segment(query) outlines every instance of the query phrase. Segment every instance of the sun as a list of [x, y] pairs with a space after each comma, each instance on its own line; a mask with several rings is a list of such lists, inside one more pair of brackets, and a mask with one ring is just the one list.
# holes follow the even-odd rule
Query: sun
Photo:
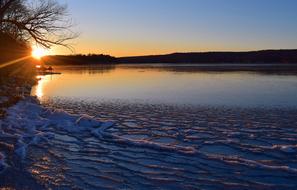
[[42, 48], [34, 47], [32, 47], [32, 54], [31, 52], [32, 57], [39, 60], [44, 56], [46, 55], [46, 50]]

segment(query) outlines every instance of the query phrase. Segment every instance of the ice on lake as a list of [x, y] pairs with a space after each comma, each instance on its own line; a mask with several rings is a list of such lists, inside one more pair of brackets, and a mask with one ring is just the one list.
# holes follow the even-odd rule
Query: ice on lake
[[[9, 109], [7, 118], [1, 121], [0, 146], [0, 185], [20, 187], [24, 186], [30, 189], [135, 189], [208, 189], [296, 189], [297, 167], [297, 116], [296, 99], [292, 97], [296, 89], [296, 76], [292, 75], [287, 76], [265, 75], [242, 73], [229, 73], [231, 78], [225, 73], [201, 73], [197, 72], [183, 73], [172, 71], [165, 71], [154, 68], [145, 71], [154, 73], [156, 78], [160, 74], [168, 80], [175, 75], [179, 75], [183, 82], [191, 79], [191, 84], [208, 81], [212, 77], [224, 80], [222, 75], [228, 78], [222, 82], [238, 90], [248, 86], [252, 89], [261, 89], [262, 85], [267, 85], [262, 92], [252, 92], [242, 97], [256, 98], [253, 106], [247, 106], [240, 97], [234, 101], [237, 105], [229, 104], [233, 97], [242, 95], [234, 93], [228, 100], [228, 93], [222, 88], [220, 92], [223, 98], [206, 105], [199, 105], [202, 100], [210, 102], [219, 95], [207, 96], [215, 92], [209, 84], [188, 85], [182, 93], [197, 92], [185, 105], [180, 98], [175, 105], [174, 100], [179, 94], [170, 96], [167, 103], [154, 98], [159, 93], [172, 93], [179, 89], [165, 88], [161, 83], [159, 92], [145, 95], [153, 98], [148, 101], [141, 93], [126, 99], [129, 87], [123, 86], [109, 97], [108, 93], [111, 87], [105, 88], [111, 73], [119, 71], [89, 72], [82, 70], [67, 71], [65, 75], [53, 77], [40, 82], [35, 91], [42, 105], [35, 99], [28, 99]], [[70, 75], [79, 73], [88, 80], [96, 79], [98, 87], [90, 86], [78, 81], [68, 81], [69, 86], [63, 85], [64, 91], [59, 91], [60, 87], [52, 85]], [[90, 97], [86, 98], [81, 94], [72, 95], [80, 84]], [[129, 78], [125, 79], [120, 77], [117, 82], [125, 84]], [[128, 71], [134, 76], [139, 70]], [[240, 81], [241, 74], [247, 81]], [[135, 82], [143, 83], [142, 78]], [[12, 184], [17, 178], [19, 183]], [[146, 81], [152, 78], [147, 75]], [[120, 71], [126, 73], [124, 67]], [[278, 83], [282, 88], [276, 88]], [[257, 104], [262, 101], [265, 105]], [[263, 97], [268, 97], [265, 102]], [[155, 84], [152, 82], [145, 85]]]

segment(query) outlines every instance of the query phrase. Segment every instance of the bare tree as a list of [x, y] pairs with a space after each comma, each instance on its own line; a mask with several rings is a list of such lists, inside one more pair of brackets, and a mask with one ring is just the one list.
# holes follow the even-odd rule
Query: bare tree
[[7, 33], [16, 39], [25, 42], [33, 42], [46, 48], [49, 48], [53, 45], [60, 45], [65, 47], [70, 48], [69, 44], [67, 44], [68, 41], [78, 36], [71, 31], [72, 24], [71, 20], [67, 19], [67, 7], [64, 5], [60, 5], [57, 1], [53, 0], [0, 0], [0, 31], [3, 33]]

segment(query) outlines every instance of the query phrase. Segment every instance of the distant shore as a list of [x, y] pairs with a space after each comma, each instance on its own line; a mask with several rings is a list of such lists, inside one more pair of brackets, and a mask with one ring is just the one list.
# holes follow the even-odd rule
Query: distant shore
[[99, 54], [77, 55], [60, 55], [46, 56], [42, 60], [48, 64], [55, 65], [59, 65], [63, 64], [70, 65], [100, 64], [141, 64], [148, 63], [152, 64], [154, 63], [187, 64], [236, 64], [292, 64], [297, 65], [297, 49], [293, 49], [291, 50], [264, 50], [258, 51], [236, 52], [214, 52], [180, 53], [176, 53], [164, 55], [133, 56], [129, 57], [115, 57], [108, 55]]

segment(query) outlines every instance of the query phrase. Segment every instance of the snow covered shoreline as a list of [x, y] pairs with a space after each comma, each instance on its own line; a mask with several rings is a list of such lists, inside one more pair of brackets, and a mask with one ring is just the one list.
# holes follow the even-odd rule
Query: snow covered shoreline
[[[22, 160], [26, 158], [27, 148], [32, 145], [36, 145], [42, 143], [48, 143], [50, 139], [54, 138], [55, 134], [52, 131], [61, 130], [71, 133], [79, 133], [85, 131], [93, 132], [94, 131], [98, 132], [98, 128], [103, 127], [104, 128], [112, 126], [113, 122], [101, 122], [92, 117], [85, 115], [72, 115], [60, 110], [55, 110], [43, 107], [35, 97], [26, 97], [15, 105], [6, 110], [6, 117], [2, 120], [0, 120], [0, 140], [1, 146], [3, 146], [10, 150], [18, 159]], [[7, 160], [6, 152], [0, 152], [0, 172], [3, 172], [9, 164]]]

